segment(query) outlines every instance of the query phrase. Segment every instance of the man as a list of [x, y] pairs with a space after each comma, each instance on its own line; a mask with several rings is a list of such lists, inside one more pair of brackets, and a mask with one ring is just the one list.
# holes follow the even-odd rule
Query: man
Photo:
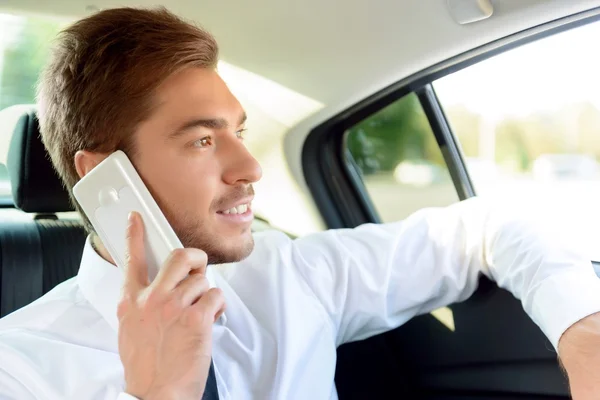
[[261, 178], [261, 167], [243, 146], [245, 112], [216, 72], [217, 45], [210, 35], [163, 10], [115, 9], [103, 11], [74, 24], [63, 33], [39, 84], [39, 109], [42, 137], [54, 164], [68, 189], [117, 148], [127, 153], [186, 248], [173, 254], [150, 283], [144, 261], [143, 222], [135, 212], [130, 217], [128, 232], [129, 257], [125, 271], [117, 270], [104, 246], [86, 220], [90, 232], [77, 277], [58, 286], [45, 297], [0, 321], [0, 397], [13, 399], [200, 399], [205, 392], [222, 399], [337, 399], [334, 382], [336, 346], [398, 327], [414, 316], [468, 297], [475, 289], [479, 273], [487, 274], [523, 301], [524, 308], [557, 347], [577, 399], [591, 399], [600, 386], [596, 365], [600, 362], [600, 285], [588, 261], [538, 226], [475, 198], [444, 209], [424, 210], [401, 222], [319, 233], [294, 241], [277, 232], [251, 235], [253, 184]]

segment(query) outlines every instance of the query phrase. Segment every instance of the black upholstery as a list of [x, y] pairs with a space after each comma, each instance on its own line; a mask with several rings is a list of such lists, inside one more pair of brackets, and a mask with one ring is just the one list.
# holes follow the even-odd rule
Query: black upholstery
[[43, 219], [38, 219], [36, 222], [40, 237], [42, 260], [44, 266], [43, 271], [43, 292], [45, 293], [58, 284], [76, 275], [78, 270], [85, 240], [85, 232], [80, 222], [78, 221]]
[[13, 198], [16, 207], [28, 213], [52, 213], [69, 211], [73, 210], [67, 191], [63, 189], [63, 185], [51, 163], [45, 148], [40, 138], [38, 121], [33, 110], [24, 114], [18, 121], [12, 136], [7, 161], [7, 165], [11, 183]]
[[14, 214], [7, 218], [2, 218], [0, 225], [1, 274], [0, 299], [0, 316], [3, 316], [29, 303], [43, 294], [43, 264], [39, 233], [33, 224], [27, 220], [27, 216]]
[[68, 194], [64, 189], [50, 161], [39, 135], [39, 126], [34, 111], [28, 111], [18, 120], [11, 141], [8, 159], [8, 168], [15, 206], [19, 209], [8, 209], [0, 210], [0, 317], [30, 303], [63, 281], [72, 277], [77, 273], [86, 236], [80, 220], [59, 219], [55, 213], [72, 210]]

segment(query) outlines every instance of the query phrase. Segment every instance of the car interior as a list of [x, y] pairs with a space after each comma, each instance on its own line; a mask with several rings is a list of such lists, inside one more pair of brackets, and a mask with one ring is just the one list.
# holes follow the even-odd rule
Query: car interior
[[58, 218], [57, 213], [73, 211], [69, 197], [51, 163], [39, 135], [39, 128], [34, 108], [25, 112], [18, 120], [12, 135], [8, 160], [8, 166], [15, 208], [2, 210], [2, 221], [0, 231], [1, 261], [0, 274], [0, 318], [32, 302], [63, 281], [76, 275], [78, 270], [86, 234], [79, 219]]
[[[485, 143], [483, 132], [475, 147], [459, 127], [458, 112], [471, 125], [484, 126], [480, 119], [466, 119], [467, 108], [456, 111], [445, 103], [452, 94], [489, 92], [490, 98], [506, 98], [493, 92], [509, 86], [514, 76], [505, 74], [509, 65], [513, 74], [526, 69], [529, 61], [514, 61], [496, 68], [497, 76], [483, 71], [471, 86], [453, 85], [449, 79], [518, 51], [575, 32], [600, 25], [600, 0], [511, 0], [383, 1], [334, 3], [311, 0], [296, 4], [267, 0], [260, 5], [241, 2], [212, 4], [183, 0], [165, 1], [164, 6], [201, 24], [213, 32], [222, 47], [221, 74], [246, 109], [253, 132], [247, 142], [265, 169], [264, 182], [257, 186], [257, 217], [253, 230], [279, 229], [294, 237], [329, 228], [351, 228], [366, 223], [381, 223], [403, 218], [420, 208], [447, 205], [482, 193], [485, 186], [493, 196], [514, 189], [515, 196], [538, 185], [545, 199], [557, 192], [574, 194], [563, 202], [574, 209], [596, 204], [600, 196], [591, 190], [595, 165], [566, 190], [560, 178], [545, 175], [543, 183], [534, 183], [534, 160], [555, 145], [541, 139], [514, 141], [535, 124], [532, 119], [510, 131], [519, 120], [513, 116], [508, 126], [496, 116], [497, 147]], [[483, 277], [476, 293], [468, 300], [416, 318], [392, 331], [339, 347], [335, 381], [340, 399], [391, 398], [441, 400], [570, 399], [568, 385], [551, 344], [524, 312], [518, 299]], [[0, 162], [6, 168], [10, 193], [0, 200], [0, 318], [30, 303], [77, 274], [86, 234], [40, 139], [33, 97], [0, 109]], [[0, 13], [25, 18], [42, 16], [66, 23], [100, 9], [119, 5], [152, 6], [150, 1], [95, 0], [94, 4], [77, 0], [5, 0], [0, 3]], [[508, 153], [504, 166], [522, 165], [526, 171], [508, 183], [479, 183], [477, 176], [488, 163], [472, 168], [467, 156], [486, 154], [491, 147], [496, 161]], [[600, 129], [600, 113], [587, 108], [586, 127], [586, 137], [565, 150], [591, 149]], [[547, 77], [539, 101], [560, 88], [555, 75]], [[513, 95], [505, 99], [510, 104], [517, 97], [528, 98], [526, 80], [513, 86]], [[589, 213], [584, 237], [595, 243], [596, 219]], [[582, 61], [560, 55], [555, 44], [544, 55], [570, 61], [580, 69]], [[575, 69], [565, 75], [566, 89], [584, 72]], [[555, 58], [547, 58], [527, 79], [553, 64]], [[600, 94], [600, 86], [587, 78], [580, 84]], [[0, 106], [5, 83], [0, 62]], [[589, 68], [600, 66], [600, 61], [592, 59]], [[600, 150], [593, 149], [594, 160], [600, 159]], [[497, 108], [505, 104], [498, 101], [487, 108]], [[499, 82], [489, 87], [477, 82]], [[394, 139], [401, 130], [406, 139]]]
[[[73, 214], [74, 208], [67, 192], [53, 166], [40, 137], [39, 126], [34, 105], [29, 106], [25, 105], [26, 109], [18, 119], [13, 131], [8, 154], [7, 167], [12, 188], [14, 208], [3, 209], [1, 213], [0, 236], [1, 257], [0, 262], [0, 318], [30, 303], [49, 291], [58, 284], [76, 275], [78, 271], [84, 244], [87, 234], [79, 217]], [[253, 225], [253, 231], [259, 231], [268, 227], [268, 223], [257, 218]]]

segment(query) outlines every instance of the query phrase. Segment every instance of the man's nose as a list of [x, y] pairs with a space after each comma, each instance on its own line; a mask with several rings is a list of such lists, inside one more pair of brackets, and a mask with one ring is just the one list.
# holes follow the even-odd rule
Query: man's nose
[[222, 155], [223, 159], [221, 161], [224, 167], [223, 176], [223, 181], [228, 184], [233, 185], [241, 183], [254, 183], [260, 180], [262, 176], [262, 169], [259, 163], [250, 153], [242, 141], [238, 138], [228, 139], [227, 149]]

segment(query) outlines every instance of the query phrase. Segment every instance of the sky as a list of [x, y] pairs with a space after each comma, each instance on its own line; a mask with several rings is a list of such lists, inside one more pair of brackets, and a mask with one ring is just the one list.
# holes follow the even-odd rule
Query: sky
[[600, 109], [600, 54], [598, 43], [600, 36], [600, 21], [589, 25], [573, 29], [526, 45], [474, 65], [437, 81], [434, 86], [443, 105], [463, 105], [473, 111], [491, 118], [501, 118], [507, 116], [523, 116], [536, 111], [551, 111], [573, 103], [588, 101]]

